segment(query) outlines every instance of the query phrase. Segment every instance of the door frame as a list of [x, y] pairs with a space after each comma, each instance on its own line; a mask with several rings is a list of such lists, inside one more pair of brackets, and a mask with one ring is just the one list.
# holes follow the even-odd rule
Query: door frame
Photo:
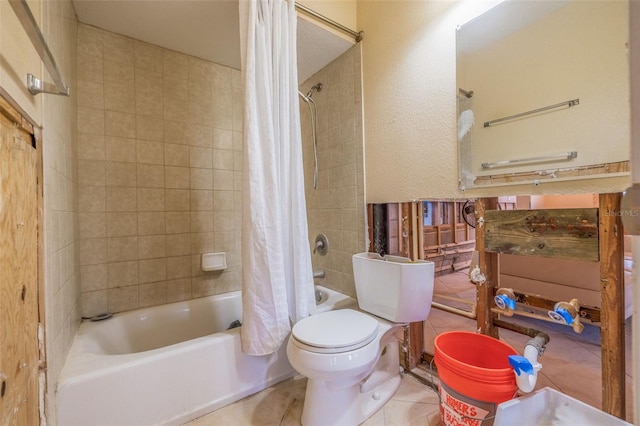
[[37, 163], [37, 266], [38, 336], [38, 384], [39, 388], [38, 409], [39, 423], [41, 423], [46, 412], [47, 402], [47, 380], [46, 373], [47, 369], [46, 354], [45, 294], [44, 279], [44, 220], [43, 165], [42, 130], [30, 116], [17, 103], [4, 88], [0, 86], [0, 113], [9, 119], [18, 127], [31, 135], [36, 149]]

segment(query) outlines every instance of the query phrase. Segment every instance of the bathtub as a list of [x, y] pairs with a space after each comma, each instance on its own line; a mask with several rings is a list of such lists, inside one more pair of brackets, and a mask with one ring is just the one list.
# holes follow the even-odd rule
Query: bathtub
[[[241, 295], [238, 291], [229, 293], [117, 314], [108, 320], [94, 322], [86, 321], [82, 323], [76, 335], [57, 385], [56, 396], [57, 425], [62, 426], [106, 426], [179, 425], [296, 375], [295, 371], [288, 362], [285, 344], [274, 354], [258, 357], [246, 355], [240, 349], [240, 327], [228, 329], [234, 322], [241, 319]], [[317, 312], [357, 306], [353, 298], [316, 285]]]

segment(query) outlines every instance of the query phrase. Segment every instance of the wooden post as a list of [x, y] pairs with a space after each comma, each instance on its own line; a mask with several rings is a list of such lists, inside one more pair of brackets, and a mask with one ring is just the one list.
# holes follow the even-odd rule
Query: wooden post
[[601, 297], [601, 335], [602, 389], [602, 410], [620, 418], [625, 419], [625, 342], [624, 319], [624, 266], [623, 231], [620, 213], [621, 193], [599, 194], [599, 241], [600, 263]]
[[475, 204], [476, 214], [476, 249], [479, 254], [479, 267], [485, 278], [485, 282], [477, 284], [477, 325], [478, 331], [489, 336], [498, 337], [498, 328], [494, 326], [493, 322], [498, 316], [490, 310], [493, 304], [493, 291], [498, 283], [498, 254], [485, 252], [484, 218], [486, 210], [493, 210], [497, 209], [498, 198], [482, 198], [477, 200]]

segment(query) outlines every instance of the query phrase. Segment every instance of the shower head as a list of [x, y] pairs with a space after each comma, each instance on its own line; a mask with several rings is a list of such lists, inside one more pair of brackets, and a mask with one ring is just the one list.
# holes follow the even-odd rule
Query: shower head
[[323, 87], [322, 83], [317, 83], [316, 85], [312, 86], [309, 90], [306, 95], [307, 98], [311, 98], [314, 91], [318, 91], [319, 92], [321, 91]]

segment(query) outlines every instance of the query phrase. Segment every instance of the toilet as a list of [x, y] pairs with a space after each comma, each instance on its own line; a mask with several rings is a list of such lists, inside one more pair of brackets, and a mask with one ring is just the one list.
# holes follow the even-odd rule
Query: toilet
[[294, 325], [287, 346], [287, 356], [292, 366], [300, 373], [308, 378], [301, 423], [305, 426], [354, 425], [362, 423], [384, 405], [400, 386], [399, 346], [396, 332], [409, 322], [423, 321], [429, 313], [432, 301], [434, 277], [434, 263], [429, 261], [417, 261], [395, 256], [382, 257], [375, 253], [358, 253], [352, 259], [357, 298], [360, 310], [344, 309], [321, 313], [302, 319]]

